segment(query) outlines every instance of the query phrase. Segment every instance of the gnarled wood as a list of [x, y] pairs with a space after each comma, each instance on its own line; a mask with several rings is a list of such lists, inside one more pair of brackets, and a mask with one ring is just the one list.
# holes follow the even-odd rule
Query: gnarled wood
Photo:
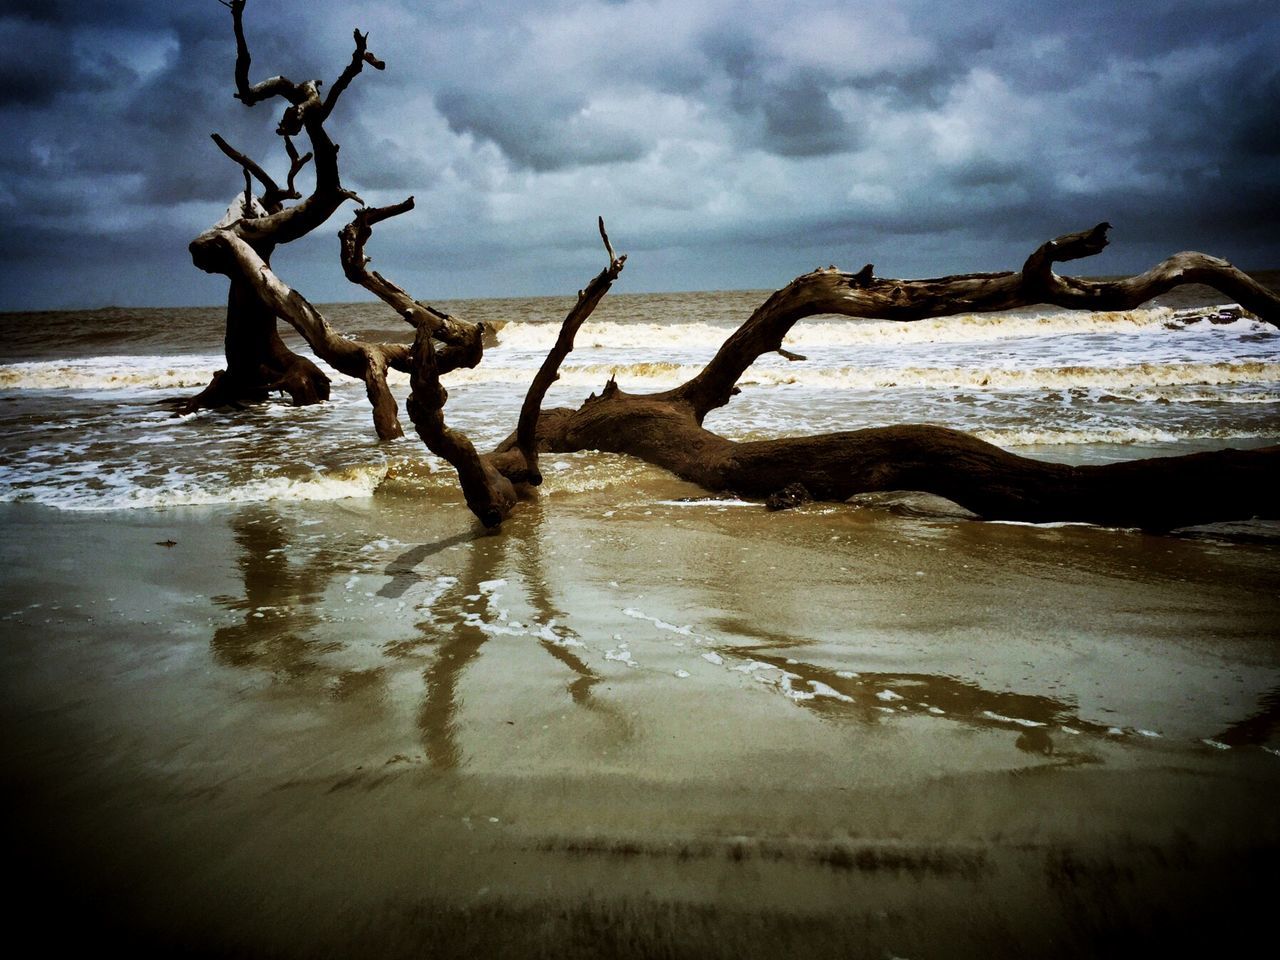
[[[340, 231], [340, 258], [346, 278], [378, 296], [416, 329], [426, 328], [431, 336], [442, 343], [442, 347], [433, 347], [437, 372], [442, 374], [461, 367], [473, 367], [479, 363], [483, 354], [484, 324], [466, 322], [417, 300], [396, 284], [375, 271], [366, 270], [371, 258], [366, 255], [365, 246], [372, 234], [372, 225], [414, 209], [414, 198], [410, 197], [401, 203], [381, 208], [362, 207], [356, 211], [351, 222]], [[396, 367], [408, 371], [408, 367]]]
[[598, 217], [598, 226], [609, 261], [608, 266], [578, 293], [577, 301], [563, 322], [556, 341], [532, 381], [521, 409], [515, 437], [515, 445], [522, 455], [535, 485], [542, 481], [537, 466], [537, 424], [546, 392], [559, 377], [558, 371], [561, 364], [572, 350], [576, 333], [611, 287], [623, 268], [627, 255], [616, 256], [608, 237], [603, 218]]
[[312, 158], [312, 154], [299, 155], [290, 138], [285, 137], [286, 149], [291, 161], [286, 187], [282, 188], [255, 161], [229, 145], [219, 134], [215, 133], [210, 135], [222, 152], [242, 167], [265, 188], [260, 200], [267, 214], [276, 213], [283, 209], [283, 201], [290, 199], [301, 199], [302, 195], [297, 190], [295, 184], [296, 176]]
[[[1208, 284], [1232, 296], [1269, 323], [1280, 324], [1280, 298], [1226, 262], [1198, 253], [1179, 253], [1139, 276], [1115, 281], [1086, 281], [1056, 276], [1051, 264], [1096, 253], [1106, 244], [1107, 224], [1062, 237], [1039, 247], [1020, 272], [968, 275], [916, 281], [877, 279], [869, 265], [854, 275], [831, 268], [804, 275], [770, 296], [732, 336], [699, 374], [678, 388], [653, 395], [627, 395], [612, 381], [578, 408], [543, 411], [535, 438], [538, 449], [563, 453], [588, 449], [630, 454], [710, 490], [773, 499], [779, 507], [809, 499], [842, 501], [858, 493], [915, 489], [948, 497], [985, 518], [1038, 522], [1068, 520], [1159, 529], [1225, 519], [1280, 516], [1274, 491], [1280, 478], [1280, 446], [1078, 467], [1023, 458], [965, 434], [941, 427], [914, 425], [744, 443], [722, 438], [701, 426], [706, 413], [730, 400], [737, 380], [757, 357], [780, 349], [782, 338], [798, 320], [817, 313], [908, 320], [1002, 309], [1042, 302], [1075, 309], [1130, 309], [1184, 282]], [[517, 446], [515, 435], [504, 446]]]
[[615, 255], [601, 218], [597, 222], [610, 262], [582, 291], [562, 324], [557, 340], [535, 377], [523, 403], [516, 432], [491, 453], [479, 454], [466, 436], [446, 426], [442, 412], [448, 395], [440, 382], [435, 350], [425, 322], [419, 324], [413, 350], [413, 368], [408, 412], [419, 436], [431, 451], [455, 467], [468, 507], [488, 527], [498, 526], [524, 494], [543, 481], [537, 465], [537, 434], [545, 392], [557, 378], [559, 365], [572, 349], [574, 335], [612, 285], [625, 264], [626, 255]]
[[779, 507], [812, 500], [839, 502], [861, 493], [901, 490], [925, 491], [949, 498], [985, 519], [1036, 522], [1073, 521], [1158, 530], [1229, 519], [1280, 516], [1275, 490], [1280, 476], [1280, 447], [1241, 451], [1233, 450], [1087, 466], [1073, 466], [1021, 457], [964, 433], [936, 426], [910, 425], [766, 441], [734, 442], [702, 428], [688, 407], [651, 397], [628, 395], [613, 388], [574, 411], [558, 411], [547, 419], [538, 441], [546, 451], [567, 452], [589, 449], [634, 455], [705, 488], [763, 500], [798, 485], [807, 496], [792, 491]]
[[[249, 79], [251, 57], [243, 26], [244, 0], [224, 0], [231, 11], [238, 53], [235, 68], [236, 98], [248, 106], [280, 96], [288, 102], [277, 131], [283, 137], [290, 164], [286, 187], [281, 187], [259, 164], [214, 133], [215, 144], [232, 160], [264, 188], [260, 202], [244, 204], [240, 216], [225, 218], [190, 244], [193, 261], [206, 271], [224, 274], [232, 281], [233, 295], [229, 298], [226, 341], [227, 370], [219, 372], [207, 388], [181, 405], [183, 412], [260, 401], [272, 392], [284, 389], [297, 405], [319, 402], [329, 397], [329, 380], [314, 363], [289, 351], [276, 332], [276, 318], [294, 320], [276, 313], [253, 301], [261, 286], [255, 274], [237, 273], [244, 266], [242, 259], [226, 256], [228, 246], [216, 241], [222, 232], [249, 244], [263, 265], [267, 265], [276, 246], [301, 238], [323, 224], [352, 193], [341, 186], [337, 162], [338, 148], [322, 126], [342, 93], [367, 62], [379, 70], [385, 66], [367, 50], [367, 35], [355, 32], [355, 53], [326, 98], [319, 98], [320, 81], [296, 83], [278, 75], [251, 86]], [[385, 358], [375, 358], [367, 365], [370, 396], [380, 437], [401, 435], [393, 400], [376, 373]], [[315, 173], [314, 189], [305, 198], [296, 188], [296, 177], [313, 157]], [[290, 138], [305, 130], [313, 149], [301, 156]], [[401, 348], [405, 370], [409, 348]], [[301, 201], [285, 207], [286, 199]]]
[[229, 260], [235, 264], [235, 272], [257, 300], [274, 316], [285, 320], [300, 333], [317, 356], [340, 372], [365, 382], [373, 409], [375, 427], [381, 439], [393, 439], [402, 435], [396, 403], [385, 382], [388, 366], [409, 371], [409, 347], [405, 344], [364, 342], [339, 334], [321, 313], [300, 294], [281, 280], [252, 246], [232, 231], [221, 230], [204, 235], [197, 255], [210, 258], [221, 264]]
[[1192, 283], [1208, 285], [1228, 295], [1267, 322], [1280, 326], [1280, 298], [1226, 261], [1195, 252], [1178, 253], [1140, 275], [1116, 281], [1091, 281], [1059, 276], [1052, 271], [1052, 264], [1096, 254], [1106, 245], [1107, 222], [1088, 231], [1062, 236], [1043, 245], [1031, 255], [1021, 271], [964, 275], [918, 280], [877, 279], [870, 264], [854, 275], [831, 267], [804, 274], [770, 296], [724, 344], [699, 375], [664, 396], [691, 405], [700, 421], [707, 413], [727, 403], [739, 378], [759, 356], [780, 350], [783, 338], [795, 323], [809, 316], [828, 314], [906, 322], [967, 313], [992, 312], [1043, 303], [1069, 309], [1094, 310], [1130, 310], [1177, 286]]

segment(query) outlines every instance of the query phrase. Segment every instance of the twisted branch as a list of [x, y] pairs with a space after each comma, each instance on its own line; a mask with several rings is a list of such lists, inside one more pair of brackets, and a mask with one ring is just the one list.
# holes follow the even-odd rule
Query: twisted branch
[[740, 377], [760, 355], [781, 350], [783, 337], [800, 320], [820, 313], [908, 322], [963, 313], [991, 312], [1043, 303], [1065, 308], [1096, 311], [1132, 309], [1179, 285], [1194, 283], [1214, 287], [1272, 325], [1280, 325], [1280, 297], [1224, 260], [1196, 252], [1177, 253], [1142, 274], [1121, 280], [1094, 281], [1058, 276], [1051, 265], [1094, 255], [1105, 247], [1110, 224], [1102, 223], [1087, 231], [1061, 236], [1042, 245], [1030, 256], [1021, 271], [961, 275], [919, 280], [876, 278], [870, 264], [854, 275], [829, 267], [801, 276], [769, 297], [724, 344], [702, 372], [676, 389], [657, 396], [690, 405], [700, 423], [708, 412], [728, 402]]
[[[375, 294], [416, 329], [426, 329], [430, 335], [444, 344], [440, 349], [433, 348], [435, 366], [441, 375], [461, 367], [475, 367], [483, 356], [483, 324], [469, 323], [414, 299], [408, 292], [376, 271], [368, 271], [367, 266], [371, 259], [365, 252], [365, 247], [372, 234], [372, 225], [414, 209], [414, 198], [410, 197], [400, 203], [383, 207], [362, 207], [356, 211], [351, 222], [340, 231], [340, 258], [344, 273], [348, 279]], [[409, 373], [408, 358], [404, 367], [392, 364]]]
[[573, 348], [575, 335], [617, 278], [626, 262], [626, 255], [615, 255], [606, 231], [603, 217], [598, 217], [598, 227], [609, 261], [608, 266], [592, 279], [584, 290], [579, 291], [577, 300], [563, 322], [558, 337], [531, 383], [522, 406], [516, 432], [516, 445], [524, 457], [534, 485], [541, 483], [541, 476], [537, 468], [537, 452], [536, 431], [542, 403], [549, 388], [559, 378], [558, 369]]

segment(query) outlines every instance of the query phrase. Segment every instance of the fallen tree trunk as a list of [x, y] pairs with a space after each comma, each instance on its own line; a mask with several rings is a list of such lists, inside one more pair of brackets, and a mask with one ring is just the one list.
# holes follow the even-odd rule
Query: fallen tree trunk
[[[1182, 283], [1205, 283], [1233, 297], [1267, 322], [1280, 325], [1280, 298], [1225, 261], [1197, 253], [1179, 253], [1137, 277], [1101, 283], [1057, 276], [1051, 264], [1097, 253], [1106, 245], [1107, 224], [1048, 242], [1031, 255], [1022, 271], [909, 281], [875, 278], [870, 264], [854, 275], [830, 268], [804, 275], [771, 296], [727, 341], [699, 374], [673, 390], [647, 395], [626, 394], [612, 381], [576, 409], [544, 410], [538, 424], [537, 447], [550, 452], [597, 450], [633, 455], [710, 490], [770, 500], [780, 507], [808, 500], [841, 501], [860, 493], [896, 490], [926, 491], [951, 499], [984, 518], [1037, 522], [1072, 521], [1161, 529], [1220, 520], [1280, 515], [1273, 493], [1280, 478], [1280, 447], [1241, 451], [1234, 450], [1093, 466], [1072, 466], [1020, 457], [971, 436], [938, 426], [912, 425], [755, 442], [733, 442], [702, 427], [703, 418], [737, 393], [736, 380], [762, 354], [781, 350], [782, 339], [797, 321], [819, 313], [908, 321], [1046, 303], [1074, 309], [1130, 309]], [[498, 450], [517, 446], [514, 434]]]
[[1091, 466], [1073, 466], [1021, 457], [959, 431], [929, 425], [910, 425], [753, 442], [734, 442], [704, 429], [686, 404], [627, 394], [610, 385], [577, 410], [545, 411], [538, 441], [547, 452], [598, 450], [638, 456], [708, 490], [773, 501], [772, 506], [791, 506], [810, 500], [841, 502], [857, 494], [884, 491], [923, 491], [946, 497], [986, 519], [1035, 522], [1074, 521], [1159, 530], [1230, 519], [1280, 516], [1273, 493], [1280, 476], [1280, 447], [1222, 451]]

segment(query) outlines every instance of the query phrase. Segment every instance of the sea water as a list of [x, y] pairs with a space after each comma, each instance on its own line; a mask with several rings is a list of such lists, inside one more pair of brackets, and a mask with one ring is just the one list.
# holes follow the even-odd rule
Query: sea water
[[[964, 430], [1017, 453], [1070, 462], [1096, 462], [1280, 441], [1280, 332], [1205, 287], [1179, 289], [1136, 310], [1092, 313], [1043, 307], [904, 323], [819, 315], [797, 323], [783, 343], [803, 361], [766, 354], [742, 375], [739, 396], [707, 418], [707, 428], [740, 440], [924, 422]], [[223, 312], [217, 308], [109, 309], [0, 316], [0, 501], [31, 501], [73, 511], [288, 499], [367, 497], [390, 481], [429, 496], [456, 492], [453, 473], [411, 434], [391, 443], [377, 441], [362, 383], [332, 371], [332, 400], [312, 407], [292, 407], [284, 397], [240, 410], [175, 416], [165, 400], [197, 393], [225, 363], [221, 353]], [[581, 330], [545, 405], [574, 407], [613, 377], [626, 392], [667, 390], [695, 375], [732, 331], [768, 296], [766, 290], [660, 294], [611, 293]], [[555, 297], [444, 302], [436, 305], [464, 319], [483, 321], [498, 331], [480, 366], [448, 374], [447, 420], [485, 450], [513, 431], [524, 391], [553, 341], [572, 300]], [[555, 459], [548, 471], [548, 490], [566, 493], [621, 482], [641, 497], [661, 472], [615, 457], [588, 453]], [[411, 329], [380, 303], [324, 306], [333, 325], [355, 337], [408, 341]], [[392, 389], [404, 401], [407, 376], [392, 373]], [[305, 354], [307, 348], [290, 333], [289, 343]]]

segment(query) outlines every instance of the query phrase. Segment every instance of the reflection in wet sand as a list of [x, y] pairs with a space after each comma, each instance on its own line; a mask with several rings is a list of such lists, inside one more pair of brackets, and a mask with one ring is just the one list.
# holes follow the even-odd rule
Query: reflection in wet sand
[[[541, 503], [530, 504], [526, 526], [531, 528], [531, 534], [519, 538], [519, 561], [530, 604], [537, 611], [540, 622], [548, 625], [554, 622], [562, 623], [570, 614], [555, 605], [545, 579], [542, 557], [543, 545]], [[564, 645], [543, 636], [538, 638], [543, 649], [575, 674], [567, 688], [573, 702], [579, 706], [601, 708], [592, 697], [592, 688], [602, 680], [583, 660]], [[581, 642], [578, 634], [571, 628], [561, 625], [558, 632], [572, 642]]]
[[417, 712], [417, 724], [428, 760], [435, 768], [454, 769], [460, 765], [462, 754], [457, 738], [461, 705], [457, 690], [462, 673], [478, 656], [488, 637], [477, 622], [489, 600], [480, 590], [480, 583], [496, 580], [505, 552], [505, 538], [500, 534], [487, 534], [475, 538], [471, 545], [465, 574], [450, 587], [433, 606], [433, 622], [418, 624], [426, 641], [441, 635], [434, 658], [424, 675], [426, 692]]
[[[602, 677], [569, 647], [582, 644], [575, 631], [558, 623], [568, 615], [554, 604], [542, 567], [541, 513], [537, 505], [532, 503], [518, 522], [499, 532], [470, 531], [433, 544], [418, 545], [397, 556], [385, 569], [393, 579], [378, 592], [380, 596], [401, 596], [422, 577], [414, 570], [421, 561], [454, 545], [469, 543], [466, 567], [432, 603], [427, 619], [417, 625], [420, 639], [414, 644], [397, 643], [395, 653], [402, 655], [409, 649], [433, 644], [434, 656], [424, 675], [426, 692], [415, 717], [428, 762], [438, 769], [454, 769], [463, 764], [463, 752], [458, 740], [463, 702], [457, 690], [464, 674], [477, 659], [486, 641], [493, 635], [535, 636], [541, 648], [574, 674], [565, 687], [573, 704], [602, 716], [616, 741], [630, 738], [632, 730], [615, 708], [593, 697], [593, 688]], [[507, 579], [518, 580], [535, 615], [528, 630], [506, 624], [506, 613], [495, 609], [494, 597], [500, 582], [505, 590]]]
[[421, 578], [416, 572], [416, 567], [426, 559], [452, 547], [467, 543], [484, 534], [469, 530], [434, 543], [418, 545], [399, 555], [386, 566], [385, 573], [392, 578], [377, 591], [377, 596], [395, 599], [402, 597], [409, 588], [420, 582]]
[[[321, 684], [330, 699], [373, 701], [391, 691], [397, 663], [420, 672], [423, 692], [406, 701], [427, 759], [437, 770], [463, 767], [466, 751], [460, 739], [466, 705], [460, 686], [492, 636], [516, 643], [532, 640], [569, 674], [563, 685], [570, 703], [597, 716], [604, 726], [579, 736], [578, 747], [601, 735], [603, 748], [636, 738], [633, 722], [612, 696], [599, 694], [607, 670], [590, 663], [599, 654], [618, 660], [600, 646], [601, 630], [616, 629], [558, 594], [547, 574], [547, 556], [565, 550], [536, 502], [499, 533], [488, 533], [477, 526], [404, 549], [377, 565], [385, 580], [365, 597], [401, 601], [399, 611], [418, 594], [419, 619], [410, 632], [388, 642], [370, 640], [380, 632], [397, 631], [397, 615], [362, 621], [368, 629], [336, 636], [324, 593], [354, 548], [322, 535], [291, 544], [289, 523], [281, 513], [260, 507], [241, 510], [231, 520], [244, 596], [214, 598], [223, 607], [241, 614], [241, 622], [216, 629], [210, 644], [216, 659], [227, 666], [263, 668], [277, 679], [306, 680], [303, 689]], [[1155, 731], [1114, 726], [1082, 718], [1076, 699], [990, 688], [977, 681], [920, 670], [860, 671], [838, 670], [805, 661], [800, 651], [813, 642], [738, 616], [720, 616], [708, 624], [721, 637], [696, 636], [701, 651], [716, 651], [726, 671], [744, 674], [820, 718], [875, 726], [895, 716], [929, 717], [970, 728], [1009, 731], [1019, 750], [1063, 763], [1095, 759], [1081, 748], [1087, 739], [1134, 735], [1155, 738]], [[1280, 724], [1279, 687], [1262, 697], [1257, 710], [1208, 740], [1225, 746], [1268, 745]], [[336, 671], [329, 661], [348, 648], [360, 662], [358, 668]], [[573, 580], [557, 565], [563, 591], [573, 589]], [[714, 598], [702, 601], [706, 608], [724, 610], [726, 605]], [[659, 674], [689, 677], [687, 670], [666, 668]], [[516, 601], [513, 619], [497, 603]], [[528, 688], [519, 683], [511, 687], [513, 699]], [[657, 676], [644, 666], [632, 675]], [[634, 619], [634, 610], [618, 607], [618, 612]], [[369, 543], [354, 550], [367, 555]]]
[[[833, 540], [842, 515], [737, 518], [736, 540], [691, 515], [600, 522], [613, 493], [585, 512], [532, 511], [495, 537], [406, 503], [239, 507], [132, 528], [115, 518], [29, 519], [9, 541], [9, 557], [40, 559], [6, 591], [5, 708], [18, 849], [19, 909], [98, 910], [79, 926], [100, 943], [124, 923], [170, 955], [584, 956], [1133, 956], [1221, 952], [1242, 922], [1264, 929], [1279, 832], [1273, 804], [1280, 689], [1276, 687], [1274, 550], [1228, 550], [1084, 531], [1051, 536], [1088, 542], [1093, 567], [1038, 530], [905, 538], [895, 521], [860, 519], [857, 544]], [[94, 588], [81, 573], [87, 536], [125, 558]], [[1164, 740], [1124, 736], [1082, 717], [1163, 727]], [[1028, 597], [1048, 612], [1027, 625]], [[942, 572], [922, 591], [914, 571]], [[216, 562], [183, 566], [184, 551]]]
[[975, 683], [951, 677], [905, 672], [860, 672], [837, 671], [744, 646], [722, 647], [722, 654], [745, 660], [744, 668], [762, 682], [772, 684], [801, 705], [831, 719], [851, 719], [870, 724], [880, 723], [888, 714], [923, 713], [973, 726], [1034, 729], [1057, 726], [1080, 734], [1107, 735], [1110, 727], [1080, 719], [1072, 702], [1043, 696], [985, 689]]
[[219, 596], [212, 599], [221, 606], [244, 614], [241, 623], [216, 629], [210, 643], [216, 660], [230, 666], [263, 668], [282, 678], [298, 678], [315, 670], [317, 660], [310, 633], [321, 620], [316, 608], [336, 570], [331, 549], [322, 545], [303, 561], [294, 556], [283, 518], [276, 511], [256, 506], [236, 513], [231, 522], [238, 553], [236, 562], [244, 584], [244, 597]]

